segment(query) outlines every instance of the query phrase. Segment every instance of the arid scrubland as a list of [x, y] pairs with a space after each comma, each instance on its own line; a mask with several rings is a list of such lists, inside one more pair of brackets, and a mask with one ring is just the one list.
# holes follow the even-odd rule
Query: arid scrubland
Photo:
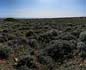
[[79, 18], [64, 18], [46, 19], [15, 19], [11, 18], [1, 19], [0, 22], [0, 70], [86, 70], [86, 19], [85, 17], [81, 17]]

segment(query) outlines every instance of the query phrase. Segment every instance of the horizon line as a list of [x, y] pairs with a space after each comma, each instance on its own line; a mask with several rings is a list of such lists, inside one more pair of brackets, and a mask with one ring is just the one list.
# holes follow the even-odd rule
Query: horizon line
[[19, 19], [46, 19], [59, 18], [86, 18], [86, 16], [66, 16], [68, 17], [65, 16], [63, 17], [0, 17], [0, 19], [10, 18]]

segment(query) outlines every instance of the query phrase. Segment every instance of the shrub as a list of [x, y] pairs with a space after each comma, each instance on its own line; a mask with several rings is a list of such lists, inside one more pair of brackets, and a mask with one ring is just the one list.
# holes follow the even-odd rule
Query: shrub
[[6, 41], [7, 41], [7, 35], [5, 34], [0, 34], [0, 42], [2, 43]]
[[17, 70], [29, 70], [29, 68], [25, 65], [23, 66], [22, 66], [16, 69]]
[[[22, 38], [15, 38], [17, 39], [9, 40], [8, 42], [8, 46], [10, 46], [14, 48], [17, 48], [18, 46], [27, 44], [26, 40]], [[16, 47], [13, 47], [14, 46]]]
[[34, 35], [33, 31], [30, 31], [26, 33], [26, 37], [28, 37]]
[[59, 33], [55, 30], [53, 29], [48, 31], [44, 33], [43, 33], [39, 36], [39, 40], [43, 42], [47, 42], [47, 43], [51, 41], [54, 37], [58, 36]]
[[57, 39], [68, 40], [73, 40], [71, 39], [76, 40], [76, 37], [70, 33], [69, 32], [65, 33], [67, 32], [63, 33], [57, 37], [59, 38]]
[[30, 69], [32, 69], [36, 68], [36, 66], [33, 62], [33, 59], [29, 57], [25, 57], [25, 58], [20, 59], [15, 67], [17, 68], [15, 69], [18, 69], [24, 66], [26, 66]]
[[37, 40], [35, 39], [29, 39], [28, 44], [29, 44], [31, 48], [36, 49], [34, 48], [39, 48], [39, 44]]
[[86, 44], [83, 42], [78, 42], [77, 45], [78, 50], [79, 49], [84, 49], [82, 50], [86, 49]]
[[70, 33], [75, 36], [77, 38], [79, 38], [80, 31], [79, 30], [75, 30]]
[[38, 55], [38, 61], [42, 64], [47, 65], [48, 64], [52, 64], [53, 62], [52, 58], [49, 56], [44, 56], [40, 55], [39, 57]]
[[25, 36], [27, 38], [33, 39], [37, 37], [36, 34], [37, 33], [35, 33], [31, 30], [27, 32]]
[[79, 36], [79, 39], [84, 42], [86, 42], [86, 31], [82, 32], [81, 32]]
[[11, 52], [11, 49], [7, 47], [4, 47], [0, 46], [0, 59], [8, 59], [9, 56]]
[[67, 32], [72, 30], [72, 27], [68, 26], [70, 27], [65, 28], [64, 31]]
[[79, 53], [82, 58], [86, 58], [86, 44], [83, 42], [78, 42], [77, 45], [78, 50], [79, 48]]
[[[72, 42], [64, 40], [54, 40], [50, 42], [45, 49], [45, 55], [47, 55], [53, 58], [54, 61], [62, 61], [66, 59], [71, 58], [73, 55], [73, 51], [75, 48], [75, 46]], [[73, 44], [73, 45], [72, 46], [72, 44]]]

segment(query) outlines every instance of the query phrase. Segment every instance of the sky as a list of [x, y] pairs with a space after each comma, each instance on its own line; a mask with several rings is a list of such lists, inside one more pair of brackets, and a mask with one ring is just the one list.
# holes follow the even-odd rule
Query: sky
[[86, 16], [86, 0], [0, 0], [0, 17], [8, 17], [23, 18], [49, 18], [64, 17], [77, 17]]

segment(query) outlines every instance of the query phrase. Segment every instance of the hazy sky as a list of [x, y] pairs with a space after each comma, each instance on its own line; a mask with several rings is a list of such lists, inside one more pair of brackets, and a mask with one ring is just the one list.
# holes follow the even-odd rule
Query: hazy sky
[[48, 18], [52, 17], [50, 18], [55, 17], [75, 17], [82, 16], [86, 16], [86, 0], [0, 0], [0, 17], [12, 17], [27, 18]]

